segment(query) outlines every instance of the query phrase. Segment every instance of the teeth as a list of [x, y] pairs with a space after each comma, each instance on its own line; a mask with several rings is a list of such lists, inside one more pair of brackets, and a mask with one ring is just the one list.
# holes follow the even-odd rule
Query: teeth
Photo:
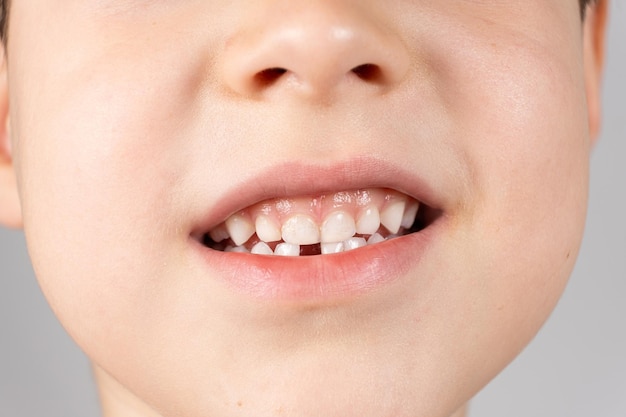
[[237, 246], [235, 247], [231, 246], [227, 246], [224, 250], [224, 252], [239, 253], [249, 253], [249, 252], [245, 247], [241, 246]]
[[321, 246], [321, 253], [324, 254], [330, 254], [339, 253], [344, 251], [344, 247], [343, 242], [337, 242], [333, 243], [322, 243]]
[[401, 226], [406, 229], [410, 229], [414, 222], [419, 208], [419, 203], [416, 201], [409, 204], [405, 211], [402, 219]]
[[382, 242], [386, 240], [383, 236], [377, 233], [375, 233], [368, 238], [367, 243], [369, 245]]
[[329, 215], [324, 222], [321, 228], [321, 242], [324, 243], [340, 242], [350, 238], [355, 235], [356, 229], [354, 219], [348, 214], [342, 211], [337, 211]]
[[361, 212], [358, 218], [356, 225], [356, 233], [368, 235], [375, 233], [379, 229], [380, 225], [380, 215], [379, 210], [375, 207], [368, 207]]
[[274, 253], [267, 243], [263, 242], [258, 242], [251, 250], [252, 255], [253, 254], [266, 255], [273, 255]]
[[214, 242], [220, 242], [229, 238], [230, 237], [226, 228], [224, 224], [221, 224], [221, 225], [210, 231], [209, 235]]
[[309, 197], [300, 197], [288, 200], [272, 199], [258, 203], [237, 212], [202, 236], [203, 243], [216, 250], [231, 252], [246, 252], [261, 255], [301, 256], [313, 256], [317, 254], [329, 254], [342, 252], [385, 241], [417, 230], [411, 229], [421, 211], [419, 202], [397, 191], [381, 188], [345, 192]]
[[234, 243], [238, 246], [244, 243], [255, 233], [255, 229], [253, 224], [247, 218], [242, 215], [238, 214], [229, 217], [226, 221], [226, 228], [230, 236]]
[[257, 235], [259, 239], [265, 242], [274, 242], [278, 241], [282, 238], [280, 229], [268, 216], [261, 215], [256, 218], [255, 226]]
[[367, 244], [366, 240], [363, 238], [352, 238], [343, 242], [344, 251], [347, 251], [355, 249], [366, 246]]
[[404, 201], [397, 201], [391, 203], [387, 205], [381, 213], [381, 223], [387, 230], [393, 234], [398, 233], [401, 225], [404, 213], [405, 203]]
[[310, 217], [306, 215], [295, 215], [287, 220], [282, 227], [282, 238], [286, 243], [290, 243], [294, 245], [306, 245], [315, 244], [320, 242], [320, 231], [315, 221]]
[[292, 244], [286, 243], [282, 243], [277, 245], [275, 249], [274, 254], [280, 256], [299, 256], [300, 254], [300, 247], [301, 246]]

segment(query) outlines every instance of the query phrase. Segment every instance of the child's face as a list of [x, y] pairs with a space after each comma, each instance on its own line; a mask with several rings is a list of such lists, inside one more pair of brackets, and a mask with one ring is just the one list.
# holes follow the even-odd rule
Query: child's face
[[[583, 50], [592, 51], [591, 33], [583, 36], [577, 0], [485, 1], [275, 1], [34, 0], [12, 2], [8, 69], [12, 150], [25, 230], [38, 280], [60, 320], [96, 365], [106, 399], [114, 388], [131, 407], [147, 406], [164, 416], [450, 416], [514, 357], [538, 330], [559, 297], [573, 266], [579, 246], [585, 215], [590, 144], [589, 119], [594, 120], [596, 90], [593, 57], [583, 63]], [[320, 250], [314, 242], [345, 240], [355, 233], [366, 239], [378, 229], [376, 211], [383, 219], [382, 236], [391, 233], [415, 199], [421, 203], [418, 231], [348, 252], [291, 258], [226, 252], [204, 235], [219, 236], [227, 218], [231, 239], [239, 243], [256, 230], [267, 242], [282, 238], [311, 251]]]

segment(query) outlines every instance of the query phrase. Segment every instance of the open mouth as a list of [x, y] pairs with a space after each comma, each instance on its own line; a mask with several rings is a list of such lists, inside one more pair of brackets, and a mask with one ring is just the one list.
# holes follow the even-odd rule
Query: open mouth
[[429, 177], [421, 177], [380, 159], [361, 157], [322, 166], [297, 162], [274, 165], [229, 187], [227, 192], [219, 196], [219, 201], [207, 194], [209, 210], [198, 211], [196, 223], [189, 235], [201, 263], [206, 268], [207, 276], [217, 278], [238, 293], [258, 299], [291, 303], [332, 303], [351, 299], [358, 294], [371, 293], [390, 284], [423, 275], [418, 272], [432, 249], [436, 247], [449, 221], [450, 193], [445, 185]]
[[439, 216], [439, 212], [400, 192], [385, 188], [372, 188], [338, 192], [306, 197], [269, 199], [250, 206], [231, 215], [224, 221], [202, 235], [203, 245], [215, 251], [246, 253], [257, 255], [298, 257], [336, 254], [378, 244], [398, 237], [422, 231]]

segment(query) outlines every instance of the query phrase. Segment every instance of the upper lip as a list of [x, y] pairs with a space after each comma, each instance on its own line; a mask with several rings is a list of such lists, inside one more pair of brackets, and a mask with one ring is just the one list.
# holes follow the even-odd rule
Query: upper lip
[[254, 173], [242, 183], [235, 185], [216, 198], [209, 209], [195, 226], [192, 235], [198, 238], [224, 221], [231, 215], [252, 205], [269, 199], [295, 197], [314, 196], [328, 193], [373, 188], [389, 188], [403, 193], [434, 209], [443, 210], [446, 201], [441, 193], [437, 194], [431, 185], [425, 179], [394, 164], [374, 157], [358, 157], [336, 163], [326, 164], [299, 162], [290, 162], [276, 165]]

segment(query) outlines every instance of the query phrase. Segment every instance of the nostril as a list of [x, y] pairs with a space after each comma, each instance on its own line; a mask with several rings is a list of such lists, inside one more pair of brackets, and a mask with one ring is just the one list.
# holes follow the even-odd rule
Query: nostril
[[382, 71], [378, 65], [372, 64], [362, 64], [350, 70], [361, 79], [365, 81], [371, 82], [375, 82], [375, 83], [383, 81], [383, 75]]
[[276, 82], [281, 76], [287, 72], [287, 70], [283, 68], [277, 67], [272, 67], [274, 68], [269, 68], [261, 71], [257, 73], [254, 77], [255, 83], [260, 87], [266, 87], [270, 86]]

